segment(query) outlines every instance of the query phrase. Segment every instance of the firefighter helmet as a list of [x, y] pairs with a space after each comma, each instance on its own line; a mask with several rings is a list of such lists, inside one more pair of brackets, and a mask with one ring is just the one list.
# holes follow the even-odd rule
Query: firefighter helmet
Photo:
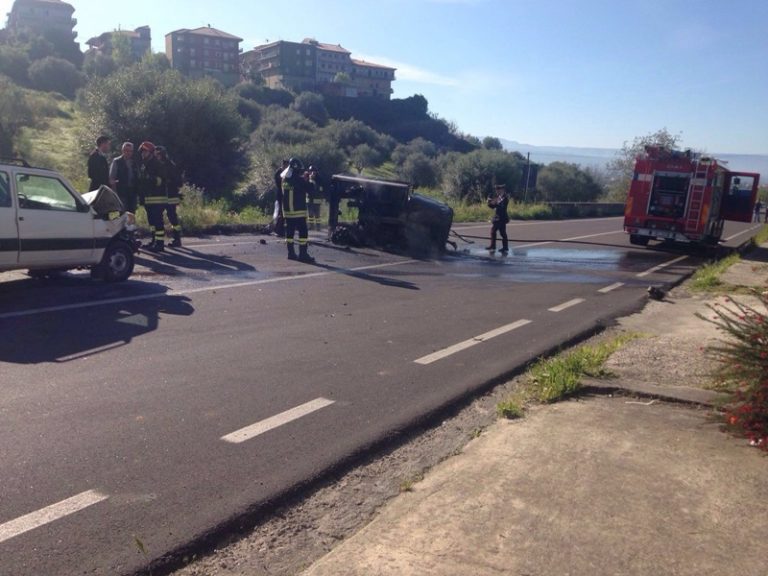
[[303, 164], [299, 158], [294, 157], [289, 160], [289, 166], [292, 170], [299, 171], [303, 171], [304, 169]]

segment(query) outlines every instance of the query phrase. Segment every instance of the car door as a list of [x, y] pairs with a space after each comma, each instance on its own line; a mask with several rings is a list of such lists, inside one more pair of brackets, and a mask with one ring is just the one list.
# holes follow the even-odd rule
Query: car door
[[94, 218], [88, 206], [58, 177], [54, 174], [29, 170], [20, 170], [16, 172], [15, 180], [18, 205], [18, 219], [20, 246], [19, 261], [21, 266], [42, 266], [52, 268], [91, 264], [94, 257]]
[[760, 175], [756, 173], [738, 172], [727, 172], [726, 187], [724, 192], [721, 207], [720, 217], [726, 220], [748, 223], [752, 222], [754, 207], [757, 199]]
[[17, 221], [16, 208], [13, 198], [11, 188], [11, 177], [9, 172], [0, 170], [0, 270], [5, 269], [13, 268], [18, 264], [19, 247], [18, 228]]

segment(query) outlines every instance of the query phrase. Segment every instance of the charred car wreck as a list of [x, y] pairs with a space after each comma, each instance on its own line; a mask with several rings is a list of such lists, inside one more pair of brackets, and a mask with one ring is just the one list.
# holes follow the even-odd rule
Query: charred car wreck
[[[332, 179], [328, 198], [330, 206], [329, 233], [332, 242], [343, 245], [375, 247], [398, 252], [405, 252], [417, 255], [430, 255], [442, 253], [446, 247], [453, 220], [453, 210], [446, 204], [434, 199], [413, 193], [410, 184], [401, 182], [369, 179], [336, 174]], [[343, 214], [340, 209], [345, 201], [348, 213], [356, 210], [357, 220], [353, 222], [343, 222], [338, 219]]]

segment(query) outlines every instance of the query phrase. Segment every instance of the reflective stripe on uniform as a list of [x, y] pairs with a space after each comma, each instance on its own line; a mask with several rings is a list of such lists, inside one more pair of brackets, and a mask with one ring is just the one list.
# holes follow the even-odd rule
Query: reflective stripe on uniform
[[305, 210], [301, 211], [285, 211], [283, 214], [285, 218], [305, 218], [308, 216], [308, 212]]

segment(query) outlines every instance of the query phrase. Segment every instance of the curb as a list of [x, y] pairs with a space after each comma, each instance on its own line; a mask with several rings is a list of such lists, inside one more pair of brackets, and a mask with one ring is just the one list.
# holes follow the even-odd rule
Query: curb
[[581, 391], [588, 394], [604, 395], [625, 393], [640, 397], [687, 405], [719, 409], [727, 399], [727, 395], [713, 391], [686, 387], [664, 386], [642, 382], [638, 382], [630, 384], [619, 384], [610, 380], [604, 381], [590, 378], [583, 380]]

